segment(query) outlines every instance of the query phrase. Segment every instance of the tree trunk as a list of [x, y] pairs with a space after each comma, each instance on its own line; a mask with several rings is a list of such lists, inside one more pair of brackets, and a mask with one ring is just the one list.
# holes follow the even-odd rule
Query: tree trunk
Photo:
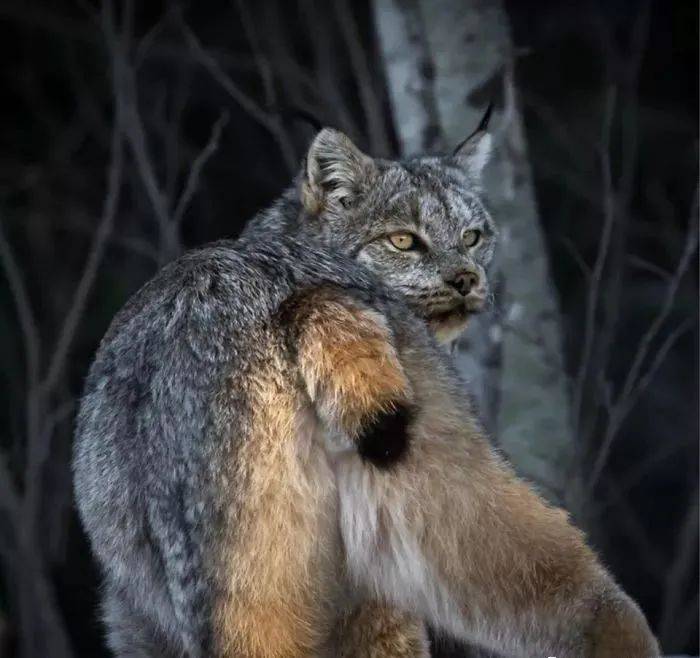
[[[496, 152], [484, 180], [493, 215], [501, 231], [500, 245], [490, 277], [497, 297], [493, 309], [475, 319], [455, 348], [455, 356], [476, 397], [485, 425], [522, 475], [534, 481], [548, 498], [563, 504], [573, 450], [566, 377], [563, 366], [558, 310], [549, 274], [543, 235], [539, 224], [524, 136], [513, 82], [512, 47], [505, 10], [498, 0], [374, 0], [374, 15], [395, 124], [403, 156], [424, 152], [445, 152], [476, 128], [488, 102], [498, 101], [491, 122]], [[452, 648], [438, 644], [433, 654], [443, 658], [461, 656], [491, 656], [476, 647]]]
[[498, 0], [374, 0], [374, 16], [396, 128], [403, 156], [453, 147], [476, 127], [489, 101], [497, 102], [491, 122], [496, 151], [484, 179], [491, 210], [501, 230], [500, 244], [491, 275], [496, 292], [495, 308], [475, 320], [457, 345], [456, 358], [473, 389], [487, 427], [521, 474], [535, 481], [546, 495], [558, 502], [563, 502], [573, 445], [566, 377], [563, 366], [557, 302], [549, 274], [544, 241], [538, 218], [526, 148], [513, 78], [512, 45], [505, 9]]

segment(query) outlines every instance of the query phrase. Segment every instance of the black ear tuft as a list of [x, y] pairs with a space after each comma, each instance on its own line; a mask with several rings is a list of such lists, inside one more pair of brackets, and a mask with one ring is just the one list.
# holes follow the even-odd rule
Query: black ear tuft
[[475, 132], [486, 131], [488, 128], [492, 113], [493, 112], [494, 102], [490, 101], [484, 114]]
[[481, 133], [487, 133], [489, 124], [493, 110], [494, 104], [492, 100], [489, 104], [476, 129], [457, 145], [453, 151], [453, 156], [457, 156], [466, 144]]
[[492, 149], [492, 138], [490, 133], [488, 127], [493, 110], [493, 102], [490, 102], [476, 129], [455, 148], [452, 155], [455, 157], [464, 170], [471, 175], [474, 180], [480, 180], [484, 168], [490, 158]]

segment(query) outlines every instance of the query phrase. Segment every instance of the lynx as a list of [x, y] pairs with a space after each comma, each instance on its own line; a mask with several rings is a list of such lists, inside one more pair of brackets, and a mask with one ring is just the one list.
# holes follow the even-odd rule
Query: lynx
[[119, 657], [428, 657], [424, 620], [444, 632], [514, 656], [645, 658], [658, 655], [658, 647], [639, 608], [616, 584], [563, 512], [547, 504], [492, 450], [442, 342], [453, 340], [489, 295], [487, 272], [497, 231], [482, 199], [479, 180], [491, 146], [488, 133], [480, 129], [451, 156], [417, 158], [401, 162], [369, 158], [342, 134], [326, 128], [313, 140], [297, 181], [274, 206], [257, 217], [239, 241], [217, 243], [187, 254], [165, 268], [127, 303], [106, 334], [89, 373], [78, 418], [74, 462], [76, 496], [81, 516], [104, 577], [103, 611], [111, 648]]

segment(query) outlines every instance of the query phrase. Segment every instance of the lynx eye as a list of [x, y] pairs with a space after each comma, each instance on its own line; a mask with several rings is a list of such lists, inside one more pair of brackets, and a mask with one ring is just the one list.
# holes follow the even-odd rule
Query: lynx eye
[[396, 232], [388, 236], [388, 239], [395, 248], [404, 251], [408, 251], [414, 249], [418, 246], [418, 239], [412, 233], [406, 232]]
[[480, 241], [481, 237], [481, 232], [478, 230], [467, 230], [463, 233], [462, 237], [464, 244], [468, 247], [472, 247], [476, 245]]

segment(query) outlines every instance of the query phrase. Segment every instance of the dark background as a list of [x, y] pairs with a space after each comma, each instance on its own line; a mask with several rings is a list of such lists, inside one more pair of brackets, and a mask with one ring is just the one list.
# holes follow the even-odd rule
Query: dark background
[[[94, 4], [1, 0], [0, 5], [0, 266], [0, 617], [0, 655], [29, 655], [23, 640], [27, 633], [66, 633], [75, 656], [105, 656], [96, 609], [98, 580], [71, 501], [69, 462], [73, 414], [90, 359], [115, 312], [137, 288], [183, 249], [239, 233], [247, 218], [271, 202], [288, 183], [315, 129], [289, 110], [301, 110], [349, 132], [359, 145], [369, 149], [354, 67], [339, 28], [343, 6], [352, 13], [356, 42], [372, 64], [369, 74], [386, 140], [385, 156], [398, 150], [369, 4], [362, 2], [233, 2], [135, 3], [129, 56], [134, 78], [124, 86], [137, 100], [148, 160], [171, 215], [194, 167], [202, 165], [195, 192], [175, 229], [158, 223], [138, 154], [124, 148], [125, 169], [113, 218], [106, 207], [114, 111], [113, 64], [118, 55], [106, 40]], [[697, 228], [698, 130], [698, 7], [696, 1], [506, 2], [515, 44], [516, 74], [540, 214], [561, 312], [567, 370], [574, 374], [581, 353], [589, 269], [595, 260], [604, 224], [599, 172], [590, 137], [599, 132], [601, 99], [611, 84], [621, 88], [624, 100], [615, 116], [610, 150], [616, 202], [622, 208], [601, 283], [601, 309], [596, 318], [606, 341], [606, 385], [622, 383], [645, 336], [649, 339], [649, 384], [622, 423], [584, 523], [606, 564], [645, 611], [667, 652], [698, 653], [698, 329]], [[589, 387], [583, 403], [594, 428], [604, 419], [605, 393]], [[630, 79], [630, 61], [639, 56], [639, 74]], [[218, 75], [207, 68], [206, 57], [215, 58]], [[657, 332], [649, 332], [663, 308]], [[119, 8], [117, 22], [130, 14]]]

